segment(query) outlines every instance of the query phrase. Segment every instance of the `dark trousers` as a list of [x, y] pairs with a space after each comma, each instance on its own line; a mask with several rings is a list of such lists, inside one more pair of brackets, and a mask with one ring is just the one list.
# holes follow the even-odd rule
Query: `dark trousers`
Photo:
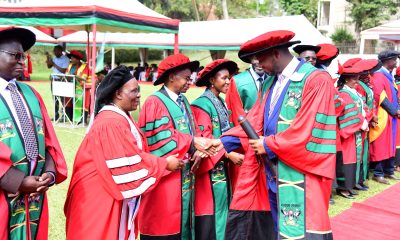
[[379, 162], [377, 162], [375, 163], [375, 167], [373, 171], [374, 172], [374, 176], [378, 177], [382, 177], [385, 175], [393, 175], [394, 173], [394, 162], [395, 158], [393, 157], [390, 158]]
[[394, 162], [395, 166], [400, 166], [400, 148], [396, 148], [395, 163]]

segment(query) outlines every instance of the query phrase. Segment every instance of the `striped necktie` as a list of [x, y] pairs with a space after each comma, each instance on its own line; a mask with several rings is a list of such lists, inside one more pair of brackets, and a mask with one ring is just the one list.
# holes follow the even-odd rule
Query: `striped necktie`
[[180, 108], [184, 116], [186, 122], [188, 126], [190, 134], [192, 135], [191, 122], [190, 122], [188, 114], [186, 110], [185, 104], [183, 98], [184, 97], [180, 94], [179, 93], [177, 100], [178, 105]]
[[24, 146], [25, 144], [25, 150], [27, 157], [29, 161], [36, 161], [38, 156], [38, 145], [34, 128], [33, 119], [31, 120], [28, 116], [28, 114], [23, 103], [23, 101], [17, 89], [16, 85], [9, 83], [7, 87], [10, 91], [12, 100], [19, 120], [23, 136]]
[[278, 101], [281, 94], [281, 90], [284, 86], [283, 85], [283, 81], [285, 78], [286, 77], [282, 74], [280, 74], [276, 83], [276, 85], [274, 89], [274, 93], [271, 100], [270, 104], [269, 115], [270, 116], [274, 109]]

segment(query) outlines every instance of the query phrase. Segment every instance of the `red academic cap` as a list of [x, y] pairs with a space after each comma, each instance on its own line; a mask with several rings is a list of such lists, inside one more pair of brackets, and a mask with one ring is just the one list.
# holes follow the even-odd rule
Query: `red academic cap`
[[345, 67], [338, 62], [338, 74], [341, 75], [355, 75], [359, 74], [364, 71], [363, 70], [359, 68], [354, 67], [356, 66], [351, 66]]
[[382, 65], [379, 61], [380, 60], [372, 59], [365, 59], [367, 60], [362, 60], [354, 64], [354, 67], [359, 68], [363, 71], [375, 71], [379, 69]]
[[271, 31], [258, 36], [244, 43], [241, 47], [238, 53], [239, 58], [243, 61], [249, 63], [251, 62], [251, 56], [270, 50], [276, 48], [287, 48], [295, 44], [300, 43], [300, 41], [289, 41], [296, 35], [293, 32], [285, 30], [278, 30], [276, 31]]
[[168, 76], [168, 75], [177, 70], [189, 68], [191, 72], [195, 71], [199, 66], [199, 61], [191, 61], [188, 57], [183, 54], [174, 54], [176, 55], [171, 55], [166, 58], [160, 62], [158, 69], [158, 77], [154, 83], [152, 84], [154, 85], [158, 85], [162, 83], [164, 83]]
[[209, 83], [209, 79], [213, 77], [217, 72], [223, 69], [227, 69], [229, 72], [229, 74], [233, 74], [237, 69], [237, 67], [238, 67], [236, 63], [227, 59], [217, 59], [206, 66], [203, 70], [199, 72], [198, 77], [196, 81], [196, 86], [207, 86]]
[[400, 76], [400, 66], [396, 68], [396, 74], [394, 75]]
[[71, 50], [73, 51], [69, 51], [71, 52], [66, 55], [68, 56], [66, 57], [71, 58], [72, 56], [80, 60], [84, 59], [83, 58], [83, 57], [82, 53], [77, 50]]
[[323, 61], [331, 60], [335, 58], [336, 58], [339, 53], [339, 49], [335, 46], [332, 44], [319, 44], [316, 46], [322, 47], [316, 55], [318, 60]]
[[345, 68], [351, 67], [353, 66], [358, 62], [362, 60], [361, 58], [350, 58], [352, 59], [348, 59], [342, 66]]

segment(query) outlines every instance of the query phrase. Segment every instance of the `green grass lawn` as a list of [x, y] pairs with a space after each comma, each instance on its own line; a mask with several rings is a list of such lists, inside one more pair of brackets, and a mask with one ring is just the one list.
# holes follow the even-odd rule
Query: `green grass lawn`
[[[63, 183], [50, 189], [49, 194], [50, 221], [49, 228], [49, 239], [55, 239], [60, 240], [65, 239], [65, 219], [63, 211], [64, 203], [70, 179], [68, 179]], [[84, 137], [85, 129], [81, 128], [64, 128], [55, 126], [55, 129], [66, 159], [69, 170], [69, 178], [71, 175], [75, 154], [81, 142]], [[370, 186], [370, 190], [365, 192], [360, 191], [358, 196], [353, 200], [345, 199], [338, 196], [334, 195], [335, 204], [330, 207], [329, 212], [330, 216], [334, 216], [351, 207], [353, 202], [360, 202], [374, 195], [395, 184], [396, 181], [390, 180], [391, 185], [383, 185], [370, 181], [366, 184]], [[46, 104], [50, 116], [53, 116], [53, 105], [50, 90], [50, 82], [47, 81], [50, 71], [40, 66], [40, 71], [32, 75], [32, 79], [37, 80], [42, 80], [44, 81], [30, 83], [42, 96]], [[193, 59], [200, 59], [203, 66], [212, 60], [207, 52], [199, 53], [188, 52], [187, 55]], [[141, 105], [148, 96], [159, 88], [151, 85], [141, 84]], [[190, 102], [198, 97], [204, 90], [201, 88], [192, 87], [186, 95]], [[229, 52], [227, 57], [240, 62], [237, 58], [236, 52]], [[134, 111], [132, 115], [136, 120], [140, 111]], [[242, 70], [248, 66], [241, 62], [240, 66]]]

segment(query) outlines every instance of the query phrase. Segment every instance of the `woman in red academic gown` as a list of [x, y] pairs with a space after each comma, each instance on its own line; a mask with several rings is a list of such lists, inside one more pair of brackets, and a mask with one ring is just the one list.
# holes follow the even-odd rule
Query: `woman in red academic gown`
[[64, 210], [66, 217], [66, 229], [67, 239], [135, 239], [135, 227], [134, 220], [140, 205], [140, 195], [154, 188], [164, 173], [165, 169], [172, 171], [181, 168], [183, 163], [174, 156], [166, 158], [160, 158], [146, 152], [147, 146], [145, 139], [136, 124], [130, 116], [129, 112], [136, 109], [139, 103], [140, 95], [137, 81], [131, 75], [128, 68], [121, 65], [109, 73], [100, 85], [98, 89], [95, 117], [93, 124], [81, 145], [75, 159], [73, 173], [67, 196]]

